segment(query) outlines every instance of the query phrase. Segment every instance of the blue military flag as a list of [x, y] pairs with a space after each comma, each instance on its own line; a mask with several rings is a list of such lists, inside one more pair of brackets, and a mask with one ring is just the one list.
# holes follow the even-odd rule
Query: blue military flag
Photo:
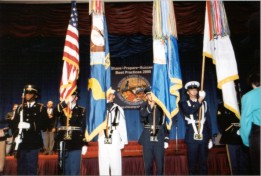
[[89, 115], [87, 119], [87, 123], [85, 136], [87, 141], [90, 141], [105, 128], [106, 124], [105, 122], [106, 118], [106, 93], [111, 87], [111, 80], [110, 71], [111, 73], [110, 60], [109, 49], [107, 28], [106, 23], [106, 19], [104, 13], [104, 2], [99, 0], [90, 0], [89, 5], [89, 11], [92, 16], [92, 26], [90, 40], [90, 62], [91, 70], [90, 77], [88, 81], [88, 88], [90, 95], [90, 110]]
[[179, 112], [178, 104], [180, 97], [179, 89], [183, 88], [182, 87], [182, 83], [180, 66], [178, 50], [176, 24], [174, 9], [173, 4], [171, 0], [154, 0], [153, 9], [153, 65], [152, 88], [152, 96], [155, 101], [163, 110], [166, 116], [167, 127], [170, 131], [172, 123], [172, 118]]

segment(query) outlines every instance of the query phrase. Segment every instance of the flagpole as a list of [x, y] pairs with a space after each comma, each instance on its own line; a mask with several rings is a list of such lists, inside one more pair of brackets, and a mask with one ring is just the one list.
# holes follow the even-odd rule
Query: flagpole
[[[203, 54], [202, 63], [202, 67], [201, 78], [201, 82], [200, 91], [202, 91], [204, 86], [204, 80], [205, 66], [205, 57]], [[201, 125], [200, 121], [201, 122], [202, 111], [202, 107], [200, 105], [199, 114], [199, 120], [198, 127], [198, 131], [200, 131]]]
[[204, 79], [205, 65], [205, 56], [203, 56], [202, 63], [202, 67], [201, 80], [201, 86], [200, 90], [202, 91], [204, 86]]

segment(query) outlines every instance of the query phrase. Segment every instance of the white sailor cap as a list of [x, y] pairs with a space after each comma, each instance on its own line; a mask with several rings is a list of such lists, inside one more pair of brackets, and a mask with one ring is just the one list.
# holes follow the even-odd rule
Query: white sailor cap
[[191, 82], [187, 82], [185, 85], [185, 89], [190, 89], [199, 88], [200, 84], [199, 82], [195, 81], [189, 81]]
[[106, 93], [107, 98], [110, 94], [115, 94], [116, 91], [113, 89], [109, 88], [109, 89]]

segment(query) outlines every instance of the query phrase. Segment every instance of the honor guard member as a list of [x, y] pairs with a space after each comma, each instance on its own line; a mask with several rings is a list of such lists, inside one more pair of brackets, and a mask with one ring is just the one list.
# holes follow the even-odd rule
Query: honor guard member
[[[188, 150], [189, 174], [192, 175], [198, 174], [203, 175], [208, 175], [207, 167], [208, 149], [212, 148], [213, 144], [211, 137], [211, 131], [208, 113], [207, 105], [206, 101], [203, 101], [205, 97], [205, 91], [198, 91], [200, 84], [196, 81], [191, 81], [185, 84], [185, 89], [187, 90], [188, 100], [181, 102], [181, 109], [185, 117], [186, 127], [185, 142], [187, 145]], [[199, 114], [200, 106], [202, 109], [201, 118], [199, 118]], [[199, 173], [197, 173], [197, 164], [199, 164]]]
[[38, 95], [38, 90], [35, 85], [30, 84], [25, 86], [24, 91], [25, 96], [22, 105], [18, 106], [18, 107], [15, 113], [14, 120], [14, 124], [17, 124], [20, 132], [21, 129], [21, 134], [18, 134], [15, 140], [17, 146], [19, 142], [18, 138], [22, 139], [20, 144], [19, 144], [17, 156], [17, 175], [36, 175], [38, 174], [37, 170], [38, 166], [38, 155], [39, 151], [43, 146], [43, 141], [41, 131], [47, 127], [48, 120], [48, 116], [46, 107], [42, 104], [36, 102]]
[[221, 134], [222, 134], [219, 142], [222, 144], [226, 144], [226, 147], [229, 159], [231, 166], [231, 175], [249, 175], [249, 160], [248, 151], [247, 147], [243, 145], [242, 140], [240, 136], [239, 130], [240, 126], [239, 120], [235, 115], [234, 113], [230, 111], [225, 108], [222, 101], [221, 101], [218, 106], [217, 119], [219, 130]]
[[107, 103], [106, 120], [107, 124], [106, 125], [106, 129], [100, 133], [98, 137], [99, 155], [99, 174], [102, 175], [122, 175], [122, 160], [121, 151], [128, 142], [125, 117], [123, 109], [120, 106], [113, 102], [113, 101], [115, 97], [115, 90], [111, 89], [110, 88], [107, 92]]
[[[54, 109], [53, 112], [54, 117], [57, 117], [60, 123], [60, 126], [57, 131], [59, 136], [57, 136], [59, 152], [63, 152], [64, 160], [63, 166], [60, 166], [64, 169], [60, 172], [65, 175], [80, 175], [81, 161], [81, 153], [85, 154], [87, 150], [87, 146], [85, 146], [84, 138], [84, 134], [86, 127], [85, 108], [78, 106], [77, 102], [78, 98], [78, 93], [79, 92], [75, 91], [68, 100], [60, 102]], [[70, 117], [67, 117], [65, 113], [67, 106], [71, 111]], [[66, 145], [64, 149], [61, 145], [62, 143]]]
[[169, 136], [169, 132], [166, 127], [166, 123], [164, 113], [162, 109], [158, 106], [154, 100], [152, 100], [151, 89], [151, 87], [147, 87], [144, 91], [147, 101], [141, 106], [140, 110], [140, 114], [141, 122], [143, 123], [144, 127], [144, 128], [140, 137], [138, 141], [138, 143], [142, 145], [143, 151], [143, 156], [145, 172], [146, 175], [153, 175], [153, 166], [155, 160], [157, 170], [155, 175], [163, 175], [164, 171], [164, 152], [168, 147]]

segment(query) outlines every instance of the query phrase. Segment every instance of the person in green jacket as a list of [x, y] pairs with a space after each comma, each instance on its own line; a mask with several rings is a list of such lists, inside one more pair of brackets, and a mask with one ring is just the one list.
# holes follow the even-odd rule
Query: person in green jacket
[[261, 106], [260, 91], [261, 93], [260, 82], [260, 71], [256, 72], [253, 73], [249, 75], [248, 80], [248, 82], [252, 87], [254, 89], [248, 92], [242, 97], [241, 104], [240, 134], [244, 145], [248, 146], [250, 155], [252, 170], [252, 174], [256, 175], [260, 175], [260, 117], [261, 113], [260, 112]]

